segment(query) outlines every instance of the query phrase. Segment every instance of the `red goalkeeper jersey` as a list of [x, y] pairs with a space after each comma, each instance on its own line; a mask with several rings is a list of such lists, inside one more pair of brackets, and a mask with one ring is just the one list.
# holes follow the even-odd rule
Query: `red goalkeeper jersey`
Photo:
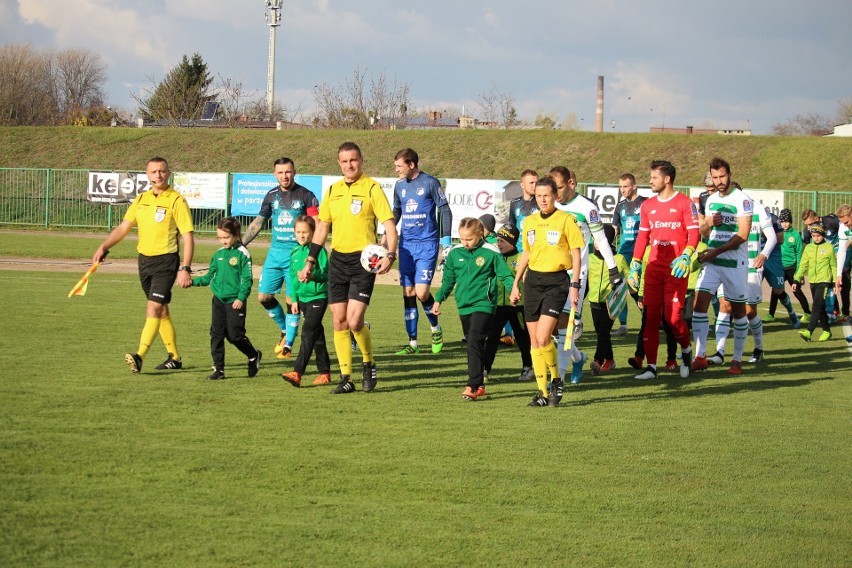
[[646, 267], [661, 268], [669, 268], [670, 263], [680, 255], [687, 246], [696, 247], [699, 239], [696, 205], [684, 194], [677, 193], [664, 202], [656, 196], [645, 200], [641, 207], [639, 232], [633, 257], [641, 260], [647, 245], [652, 246]]

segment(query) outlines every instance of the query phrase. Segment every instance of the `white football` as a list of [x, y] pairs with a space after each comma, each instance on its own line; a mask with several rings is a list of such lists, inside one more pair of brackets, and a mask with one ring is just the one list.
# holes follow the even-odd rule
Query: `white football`
[[371, 244], [363, 249], [360, 259], [362, 267], [367, 271], [373, 273], [377, 272], [379, 263], [382, 259], [386, 258], [388, 253], [387, 249], [378, 244]]

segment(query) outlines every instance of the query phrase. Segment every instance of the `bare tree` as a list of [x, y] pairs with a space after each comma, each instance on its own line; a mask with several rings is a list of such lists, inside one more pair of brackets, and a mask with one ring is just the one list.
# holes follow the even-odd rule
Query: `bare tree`
[[104, 94], [103, 87], [106, 81], [106, 67], [99, 55], [90, 51], [82, 49], [70, 49], [56, 53], [54, 58], [53, 73], [59, 113], [64, 117], [68, 117], [72, 112], [85, 112], [89, 109], [104, 106]]
[[773, 134], [783, 136], [805, 136], [814, 135], [819, 136], [832, 132], [833, 120], [829, 117], [815, 113], [803, 114], [799, 114], [785, 122], [774, 124], [771, 129]]
[[[383, 71], [377, 76], [368, 76], [367, 72], [359, 67], [354, 70], [352, 77], [345, 80], [343, 86], [335, 86], [324, 83], [315, 87], [313, 92], [318, 111], [313, 121], [316, 125], [335, 128], [368, 129], [372, 127], [389, 125], [404, 126], [404, 119], [411, 110], [410, 90], [406, 83], [399, 84], [395, 79], [390, 82]], [[369, 91], [366, 86], [369, 78]]]
[[490, 127], [501, 126], [506, 129], [513, 128], [521, 124], [515, 105], [516, 101], [515, 97], [510, 93], [502, 91], [492, 82], [490, 91], [485, 91], [478, 96], [477, 101], [480, 107], [482, 114], [482, 120]]
[[0, 47], [0, 124], [9, 125], [37, 125], [54, 124], [56, 120], [55, 94], [53, 87], [51, 59], [50, 55], [36, 51], [31, 45], [26, 44], [12, 44]]
[[500, 111], [499, 98], [496, 92], [493, 83], [492, 90], [483, 92], [477, 97], [476, 101], [480, 108], [481, 117], [481, 121], [485, 123], [488, 127], [493, 128], [497, 123], [497, 119]]

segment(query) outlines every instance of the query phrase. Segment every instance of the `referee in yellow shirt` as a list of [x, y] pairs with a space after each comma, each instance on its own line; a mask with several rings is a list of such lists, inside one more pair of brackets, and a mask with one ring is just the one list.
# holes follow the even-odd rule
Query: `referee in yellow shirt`
[[[182, 361], [177, 347], [175, 330], [170, 317], [168, 305], [171, 299], [171, 289], [175, 281], [183, 288], [191, 286], [191, 266], [194, 250], [193, 224], [189, 207], [184, 197], [174, 190], [168, 182], [171, 174], [167, 160], [156, 156], [146, 163], [146, 174], [150, 183], [150, 189], [138, 195], [128, 209], [122, 221], [101, 244], [93, 255], [93, 262], [102, 262], [110, 249], [126, 237], [134, 226], [138, 226], [138, 268], [141, 285], [147, 298], [146, 320], [136, 353], [126, 353], [125, 360], [133, 373], [139, 373], [145, 356], [158, 332], [165, 345], [169, 357], [155, 369], [182, 369]], [[183, 262], [179, 257], [178, 235], [183, 240]]]
[[350, 329], [362, 354], [362, 387], [365, 392], [373, 391], [377, 382], [377, 372], [373, 353], [370, 329], [365, 326], [365, 314], [374, 286], [376, 274], [366, 272], [360, 263], [360, 252], [369, 244], [375, 243], [378, 222], [384, 226], [389, 255], [380, 262], [377, 274], [385, 274], [396, 259], [397, 231], [391, 207], [380, 185], [362, 172], [363, 157], [359, 146], [352, 142], [345, 142], [338, 148], [338, 161], [344, 178], [331, 185], [321, 201], [310, 253], [306, 260], [305, 268], [299, 273], [299, 281], [308, 281], [320, 249], [324, 246], [329, 230], [333, 226], [328, 275], [329, 304], [332, 313], [335, 349], [342, 378], [331, 394], [342, 394], [356, 391], [351, 379], [352, 367], [352, 354], [349, 334]]
[[[524, 313], [531, 339], [531, 357], [538, 389], [529, 407], [557, 406], [561, 398], [563, 386], [558, 370], [556, 349], [552, 338], [559, 316], [569, 296], [573, 307], [577, 306], [579, 299], [579, 271], [575, 270], [571, 278], [567, 271], [581, 263], [581, 249], [584, 245], [583, 237], [574, 216], [556, 208], [557, 188], [555, 180], [550, 176], [545, 176], [536, 181], [535, 196], [540, 211], [525, 218], [523, 229], [523, 251], [519, 260], [515, 280], [510, 298], [514, 304], [520, 299], [519, 283], [526, 272], [524, 307]], [[551, 380], [548, 386], [548, 374]]]

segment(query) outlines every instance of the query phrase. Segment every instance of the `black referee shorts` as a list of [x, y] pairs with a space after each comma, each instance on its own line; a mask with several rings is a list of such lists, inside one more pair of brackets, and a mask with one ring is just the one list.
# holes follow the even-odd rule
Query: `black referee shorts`
[[328, 292], [329, 304], [341, 303], [351, 300], [355, 300], [369, 305], [375, 282], [376, 274], [365, 271], [360, 262], [361, 252], [343, 253], [332, 251], [329, 262], [328, 275]]
[[149, 256], [140, 254], [138, 258], [138, 269], [141, 286], [148, 300], [162, 304], [169, 304], [171, 299], [171, 290], [176, 279], [180, 261], [178, 253], [171, 253], [163, 255]]
[[568, 298], [570, 287], [570, 277], [566, 271], [550, 272], [538, 272], [528, 269], [524, 283], [524, 317], [526, 322], [537, 322], [542, 315], [558, 318]]

